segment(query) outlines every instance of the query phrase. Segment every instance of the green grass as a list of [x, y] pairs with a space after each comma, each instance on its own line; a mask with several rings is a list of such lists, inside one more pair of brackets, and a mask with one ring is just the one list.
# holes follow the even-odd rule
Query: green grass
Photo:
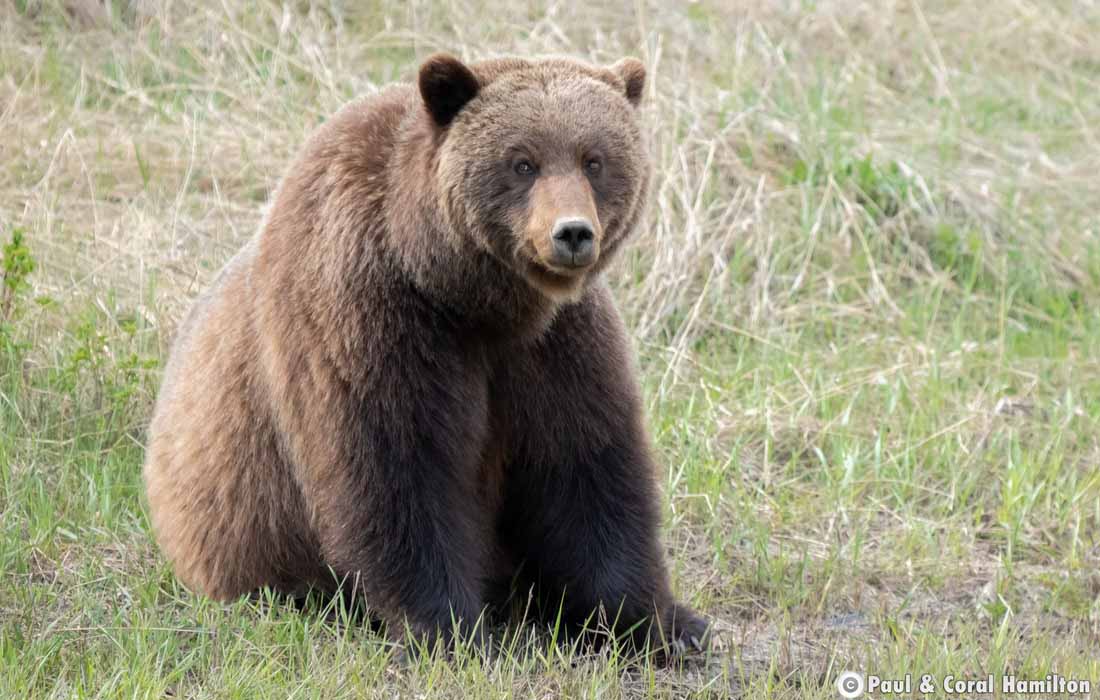
[[[1086, 2], [750, 3], [734, 11], [725, 3], [594, 3], [506, 8], [483, 2], [374, 3], [363, 9], [190, 1], [179, 3], [18, 2], [0, 6], [0, 397], [0, 698], [13, 697], [706, 697], [837, 697], [832, 681], [846, 668], [888, 677], [1058, 674], [1100, 682], [1100, 162], [1100, 81], [1097, 77], [1100, 11]], [[645, 112], [657, 174], [649, 216], [612, 278], [636, 338], [653, 432], [663, 464], [668, 551], [677, 592], [715, 621], [719, 637], [707, 658], [670, 670], [571, 649], [530, 626], [507, 629], [504, 650], [490, 663], [464, 652], [395, 665], [381, 640], [335, 611], [300, 613], [273, 601], [214, 604], [181, 588], [151, 540], [140, 479], [144, 430], [175, 323], [212, 274], [259, 224], [264, 203], [305, 135], [349, 98], [411, 75], [420, 56], [442, 48], [473, 58], [498, 53], [569, 53], [608, 63], [627, 53], [645, 58], [651, 72]]]

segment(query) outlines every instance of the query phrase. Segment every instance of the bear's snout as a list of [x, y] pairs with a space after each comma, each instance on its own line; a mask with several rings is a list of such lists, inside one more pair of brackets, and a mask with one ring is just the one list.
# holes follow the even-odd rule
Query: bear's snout
[[595, 264], [600, 254], [602, 232], [592, 190], [586, 179], [578, 173], [562, 173], [541, 178], [533, 185], [530, 197], [529, 218], [526, 229], [527, 245], [536, 250], [539, 264], [567, 277], [579, 277], [585, 269]]
[[555, 223], [552, 230], [552, 261], [554, 265], [571, 268], [585, 267], [595, 262], [596, 252], [594, 243], [595, 233], [593, 225], [587, 218], [577, 217], [559, 218]]

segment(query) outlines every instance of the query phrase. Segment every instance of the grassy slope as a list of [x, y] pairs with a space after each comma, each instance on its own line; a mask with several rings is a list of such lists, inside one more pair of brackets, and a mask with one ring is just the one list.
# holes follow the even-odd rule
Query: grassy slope
[[[379, 3], [369, 12], [177, 1], [155, 10], [65, 10], [25, 0], [0, 6], [0, 235], [7, 244], [18, 227], [38, 265], [0, 318], [0, 697], [324, 697], [418, 693], [475, 697], [702, 693], [836, 697], [830, 681], [844, 667], [883, 673], [1074, 675], [1100, 681], [1100, 342], [1100, 43], [1100, 11], [1087, 2], [854, 2], [669, 3], [541, 4], [522, 11], [479, 2]], [[409, 74], [417, 58], [438, 48], [466, 54], [567, 52], [609, 62], [627, 52], [643, 56], [653, 71], [647, 110], [658, 174], [648, 223], [615, 274], [621, 301], [636, 333], [656, 439], [666, 467], [668, 539], [678, 591], [717, 621], [721, 636], [709, 660], [685, 670], [627, 669], [613, 660], [580, 658], [522, 630], [499, 663], [425, 661], [410, 670], [392, 667], [378, 641], [360, 629], [266, 605], [211, 605], [180, 588], [150, 541], [140, 485], [142, 431], [171, 329], [189, 300], [259, 221], [263, 203], [305, 133], [350, 97]]]

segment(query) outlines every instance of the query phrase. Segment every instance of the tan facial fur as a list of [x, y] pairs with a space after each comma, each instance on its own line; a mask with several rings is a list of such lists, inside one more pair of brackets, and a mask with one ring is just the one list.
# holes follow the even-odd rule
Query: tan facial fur
[[[583, 280], [599, 257], [602, 230], [591, 187], [579, 167], [573, 171], [541, 177], [533, 186], [529, 198], [529, 216], [523, 232], [526, 250], [534, 252], [531, 260], [535, 282], [551, 297], [569, 297], [581, 288]], [[567, 220], [579, 220], [591, 223], [595, 253], [592, 263], [579, 267], [561, 267], [553, 261], [553, 232], [557, 223]]]

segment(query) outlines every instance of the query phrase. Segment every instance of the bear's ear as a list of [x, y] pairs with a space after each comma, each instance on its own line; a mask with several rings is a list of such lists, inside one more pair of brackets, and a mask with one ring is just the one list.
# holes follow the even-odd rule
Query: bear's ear
[[438, 53], [427, 58], [419, 69], [418, 85], [424, 104], [435, 122], [441, 127], [447, 127], [462, 108], [475, 97], [480, 87], [476, 77], [460, 60], [448, 54]]
[[640, 102], [645, 85], [646, 71], [644, 64], [639, 59], [627, 57], [620, 60], [614, 64], [610, 68], [623, 82], [625, 86], [625, 96], [632, 105], [637, 106]]

